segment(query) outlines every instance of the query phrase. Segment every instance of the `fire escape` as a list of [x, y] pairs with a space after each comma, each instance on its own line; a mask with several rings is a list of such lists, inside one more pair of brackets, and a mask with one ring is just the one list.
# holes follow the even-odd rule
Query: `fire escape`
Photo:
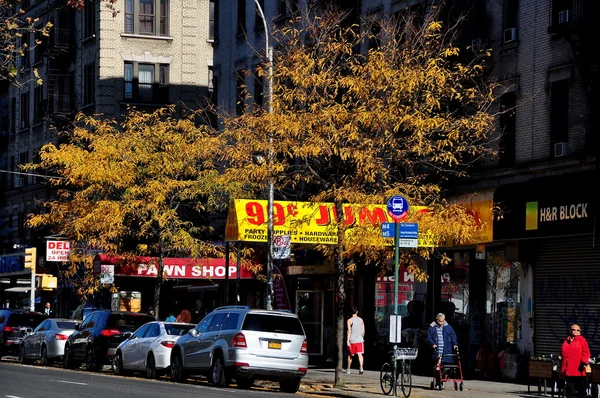
[[48, 45], [48, 76], [47, 80], [48, 104], [48, 115], [51, 122], [57, 129], [61, 124], [70, 122], [75, 112], [74, 89], [74, 82], [73, 61], [75, 57], [74, 28], [74, 15], [72, 9], [68, 8], [60, 10], [56, 16], [54, 28], [50, 31], [50, 39]]
[[555, 40], [565, 39], [570, 45], [577, 68], [586, 89], [588, 106], [588, 118], [587, 138], [591, 149], [596, 156], [596, 161], [599, 166], [600, 140], [598, 136], [600, 104], [600, 92], [599, 88], [600, 80], [600, 54], [597, 50], [597, 20], [600, 15], [600, 3], [596, 0], [552, 0], [552, 6], [551, 19], [548, 31]]

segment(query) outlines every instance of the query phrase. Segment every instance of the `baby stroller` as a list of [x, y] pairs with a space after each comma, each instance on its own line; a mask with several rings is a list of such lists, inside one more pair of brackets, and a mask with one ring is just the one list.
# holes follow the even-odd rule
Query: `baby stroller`
[[446, 382], [453, 382], [455, 390], [463, 391], [463, 378], [462, 367], [459, 354], [458, 349], [454, 349], [452, 354], [446, 354], [440, 355], [438, 354], [436, 363], [434, 368], [433, 379], [430, 385], [431, 389], [443, 390]]

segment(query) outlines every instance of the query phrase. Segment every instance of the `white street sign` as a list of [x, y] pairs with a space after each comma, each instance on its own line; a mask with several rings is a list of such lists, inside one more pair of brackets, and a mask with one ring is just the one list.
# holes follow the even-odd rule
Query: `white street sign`
[[291, 239], [290, 235], [278, 235], [273, 237], [273, 259], [289, 259], [291, 252]]

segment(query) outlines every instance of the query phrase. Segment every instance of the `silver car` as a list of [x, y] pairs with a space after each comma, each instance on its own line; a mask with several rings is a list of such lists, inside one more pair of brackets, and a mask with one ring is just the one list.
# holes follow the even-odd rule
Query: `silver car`
[[172, 348], [180, 337], [187, 334], [189, 330], [197, 325], [184, 323], [175, 323], [158, 321], [156, 322], [150, 322], [142, 326], [138, 329], [118, 346], [113, 361], [113, 371], [118, 374], [124, 374], [130, 371], [144, 371], [147, 378], [154, 378], [167, 371], [170, 365], [170, 356]]
[[33, 332], [25, 337], [21, 343], [19, 355], [19, 361], [22, 363], [32, 360], [39, 360], [40, 365], [45, 366], [57, 358], [62, 357], [64, 351], [65, 343], [70, 335], [75, 331], [75, 326], [80, 322], [73, 320], [54, 318], [49, 318], [40, 323], [33, 331]]
[[218, 308], [209, 314], [193, 329], [177, 341], [171, 352], [171, 381], [183, 382], [188, 374], [206, 374], [210, 383], [215, 386], [225, 387], [234, 377], [239, 388], [250, 388], [255, 379], [278, 380], [281, 388], [285, 392], [295, 392], [299, 389], [302, 377], [306, 374], [308, 366], [308, 358], [307, 341], [303, 327], [296, 314], [280, 311], [257, 310], [241, 306], [228, 306]]

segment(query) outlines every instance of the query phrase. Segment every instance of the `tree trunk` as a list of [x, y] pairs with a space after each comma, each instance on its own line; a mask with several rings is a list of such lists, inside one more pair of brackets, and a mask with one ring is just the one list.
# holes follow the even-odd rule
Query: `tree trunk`
[[344, 325], [345, 317], [344, 311], [346, 299], [344, 281], [345, 283], [345, 268], [343, 255], [344, 247], [345, 229], [343, 223], [343, 210], [341, 202], [335, 201], [336, 219], [338, 230], [337, 236], [338, 240], [335, 250], [334, 258], [335, 268], [334, 272], [337, 292], [335, 309], [336, 317], [336, 353], [337, 351], [334, 386], [338, 387], [343, 383], [341, 378], [344, 360], [343, 355], [344, 344], [346, 340], [344, 333]]
[[158, 272], [156, 278], [155, 284], [154, 299], [154, 309], [155, 319], [159, 321], [159, 314], [160, 300], [161, 290], [164, 279], [163, 273], [164, 265], [164, 258], [162, 254], [159, 258], [158, 267]]

